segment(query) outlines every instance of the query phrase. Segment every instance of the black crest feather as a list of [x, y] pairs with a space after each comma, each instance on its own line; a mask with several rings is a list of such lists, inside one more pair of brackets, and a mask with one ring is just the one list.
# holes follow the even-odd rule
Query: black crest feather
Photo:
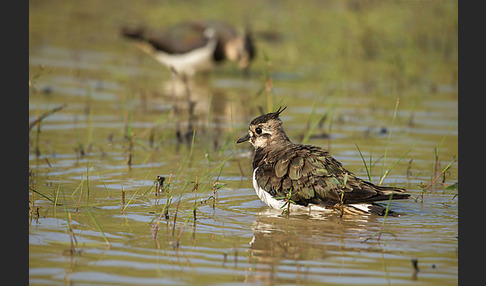
[[258, 117], [254, 119], [251, 123], [252, 124], [258, 124], [266, 122], [272, 119], [277, 120], [279, 120], [279, 115], [288, 107], [279, 107], [277, 111], [270, 113], [265, 114]]

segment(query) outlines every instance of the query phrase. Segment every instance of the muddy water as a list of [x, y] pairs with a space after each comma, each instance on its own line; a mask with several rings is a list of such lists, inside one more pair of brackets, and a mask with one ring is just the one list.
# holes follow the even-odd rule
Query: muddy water
[[[144, 284], [359, 284], [364, 285], [393, 284], [445, 285], [458, 283], [458, 221], [457, 80], [457, 3], [451, 1], [418, 5], [413, 3], [323, 4], [296, 5], [291, 2], [241, 2], [237, 8], [224, 2], [202, 1], [190, 4], [142, 1], [135, 7], [124, 2], [85, 2], [83, 6], [70, 2], [34, 2], [29, 6], [29, 123], [59, 107], [29, 131], [29, 278], [32, 285], [81, 284], [139, 285]], [[268, 108], [269, 101], [275, 110], [280, 104], [289, 108], [281, 115], [288, 135], [295, 142], [305, 142], [327, 148], [346, 168], [366, 179], [365, 159], [372, 182], [377, 183], [386, 169], [391, 169], [383, 183], [407, 188], [414, 198], [391, 203], [392, 210], [402, 213], [402, 217], [346, 216], [314, 214], [291, 214], [288, 218], [277, 210], [269, 210], [255, 195], [251, 181], [251, 146], [234, 144], [246, 131], [250, 120]], [[171, 80], [168, 70], [118, 36], [117, 27], [124, 22], [139, 22], [161, 27], [165, 23], [195, 17], [224, 19], [238, 25], [244, 14], [251, 20], [259, 51], [248, 78], [229, 62], [189, 83], [189, 95], [185, 86]], [[165, 177], [162, 193], [156, 195], [156, 176]], [[418, 273], [411, 261], [417, 260]]]

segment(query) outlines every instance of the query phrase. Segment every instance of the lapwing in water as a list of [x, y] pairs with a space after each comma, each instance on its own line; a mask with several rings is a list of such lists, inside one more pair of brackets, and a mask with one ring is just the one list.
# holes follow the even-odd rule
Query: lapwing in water
[[[396, 187], [379, 186], [359, 178], [345, 168], [325, 150], [317, 146], [297, 144], [291, 142], [284, 130], [279, 116], [285, 109], [279, 108], [276, 112], [265, 114], [255, 118], [250, 123], [248, 133], [236, 142], [240, 143], [249, 141], [255, 149], [253, 160], [253, 186], [259, 198], [271, 208], [280, 209], [314, 211], [336, 211], [342, 213], [385, 215], [386, 207], [374, 202], [410, 198], [405, 189]], [[387, 215], [398, 216], [399, 214], [389, 210]]]
[[224, 22], [212, 20], [206, 20], [204, 21], [194, 21], [182, 22], [173, 26], [168, 27], [162, 30], [152, 30], [142, 26], [125, 25], [121, 29], [121, 34], [125, 37], [136, 40], [138, 46], [144, 51], [169, 68], [173, 73], [182, 77], [191, 77], [198, 72], [211, 70], [218, 64], [227, 60], [236, 62], [241, 69], [247, 74], [251, 62], [255, 55], [255, 47], [248, 28], [243, 35], [239, 34], [235, 28]]

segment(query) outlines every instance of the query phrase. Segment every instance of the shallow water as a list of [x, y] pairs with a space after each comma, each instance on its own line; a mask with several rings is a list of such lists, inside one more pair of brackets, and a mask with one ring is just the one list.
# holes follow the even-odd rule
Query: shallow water
[[[238, 9], [224, 2], [200, 1], [190, 4], [143, 1], [135, 7], [125, 2], [110, 2], [86, 2], [84, 6], [69, 2], [29, 2], [29, 122], [57, 107], [67, 105], [44, 119], [29, 131], [29, 206], [29, 279], [31, 285], [84, 284], [196, 284], [350, 284], [369, 285], [392, 284], [445, 285], [458, 283], [458, 189], [453, 186], [458, 182], [457, 41], [457, 2], [410, 3], [326, 4], [311, 2], [306, 6], [286, 2], [240, 2]], [[401, 217], [349, 216], [291, 213], [288, 218], [278, 210], [269, 210], [256, 196], [251, 183], [252, 148], [249, 144], [236, 145], [235, 141], [246, 132], [249, 121], [267, 109], [269, 99], [274, 107], [288, 106], [281, 117], [290, 140], [324, 147], [349, 170], [367, 179], [365, 164], [371, 167], [371, 181], [377, 183], [385, 169], [392, 168], [383, 183], [407, 188], [413, 199], [393, 202], [390, 209], [402, 213]], [[225, 63], [209, 75], [198, 76], [190, 86], [190, 98], [195, 104], [194, 113], [190, 112], [184, 86], [172, 83], [166, 69], [117, 35], [117, 26], [124, 22], [141, 22], [161, 27], [161, 18], [171, 23], [189, 17], [218, 17], [237, 24], [244, 14], [250, 14], [259, 52], [248, 77], [243, 77], [233, 63]], [[157, 175], [165, 177], [164, 188], [170, 180], [169, 193], [155, 194], [154, 183]], [[421, 185], [427, 186], [452, 161], [450, 168], [424, 194]], [[281, 36], [279, 41], [264, 40], [270, 30]], [[265, 92], [266, 74], [272, 77], [272, 90]], [[163, 212], [170, 196], [167, 220]], [[414, 270], [412, 259], [417, 259], [419, 271]], [[319, 124], [322, 114], [328, 116]], [[265, 63], [264, 53], [271, 59]]]

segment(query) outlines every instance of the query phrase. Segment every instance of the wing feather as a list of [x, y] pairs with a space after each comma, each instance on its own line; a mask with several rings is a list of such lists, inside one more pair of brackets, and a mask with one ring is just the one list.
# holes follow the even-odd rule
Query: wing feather
[[[352, 173], [347, 170], [325, 150], [314, 146], [293, 144], [286, 153], [271, 152], [261, 164], [256, 175], [256, 180], [261, 187], [275, 197], [286, 197], [288, 193], [292, 191], [291, 199], [298, 204], [306, 206], [311, 203], [327, 206], [331, 206], [340, 203], [343, 191], [343, 203], [354, 203], [371, 202], [379, 200], [385, 200], [389, 198], [390, 193], [394, 193], [393, 199], [407, 198], [409, 194], [402, 194], [405, 190], [398, 188], [377, 186], [358, 178]], [[342, 184], [347, 173], [346, 186]]]

